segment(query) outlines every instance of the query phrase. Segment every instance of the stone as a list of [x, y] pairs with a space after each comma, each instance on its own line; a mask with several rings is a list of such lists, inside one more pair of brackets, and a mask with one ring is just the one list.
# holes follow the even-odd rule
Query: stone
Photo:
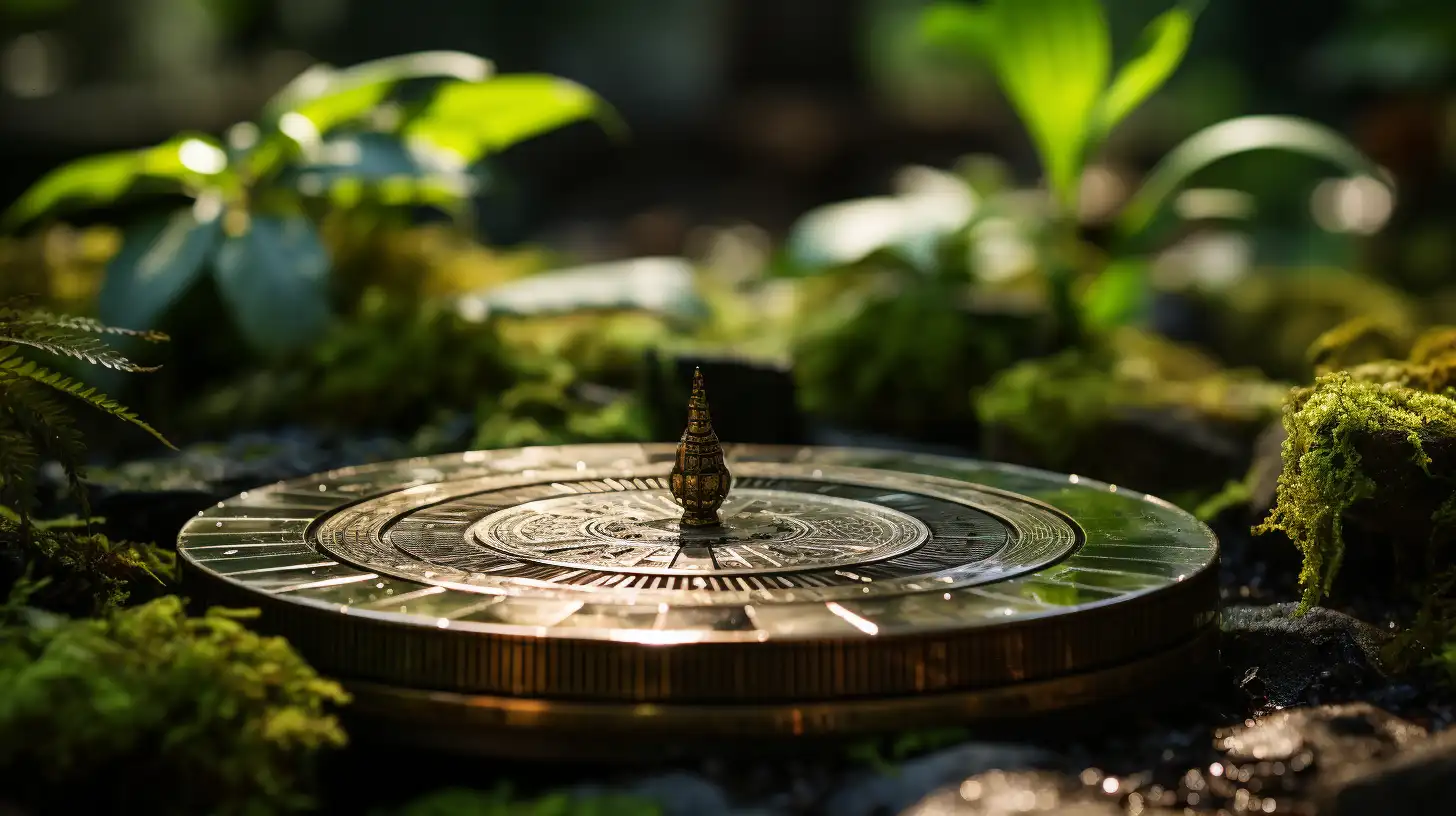
[[1377, 628], [1339, 612], [1318, 607], [1296, 616], [1296, 604], [1285, 603], [1259, 607], [1241, 606], [1223, 610], [1223, 660], [1246, 694], [1275, 709], [1342, 698], [1349, 699], [1359, 692], [1384, 682], [1378, 654], [1388, 635]]
[[1456, 800], [1456, 731], [1447, 731], [1413, 744], [1393, 758], [1349, 767], [1331, 787], [1315, 797], [1320, 813], [1332, 816], [1352, 816], [1375, 813], [1433, 813], [1449, 811]]
[[[823, 812], [844, 816], [877, 816], [884, 813], [900, 813], [938, 788], [959, 785], [969, 777], [985, 773], [1052, 767], [1059, 762], [1056, 755], [1034, 747], [994, 743], [967, 743], [903, 763], [885, 772], [865, 779], [863, 770], [842, 782], [826, 802]], [[1034, 803], [1039, 792], [1053, 791], [1034, 787], [1032, 780], [1004, 780], [1006, 786], [1018, 785], [1023, 799], [1029, 794]], [[1011, 787], [996, 787], [1007, 796], [1016, 796]], [[994, 810], [968, 810], [954, 812], [975, 813], [999, 813]]]
[[1365, 703], [1297, 709], [1278, 712], [1220, 732], [1215, 739], [1226, 755], [1225, 773], [1229, 778], [1242, 771], [1242, 788], [1263, 795], [1291, 795], [1312, 805], [1319, 814], [1420, 813], [1440, 811], [1415, 805], [1456, 795], [1452, 772], [1456, 767], [1456, 740], [1445, 736], [1432, 740], [1425, 729]]
[[1116, 797], [1096, 792], [1071, 777], [1047, 771], [1006, 771], [996, 770], [977, 775], [928, 796], [903, 812], [904, 816], [1010, 816], [1014, 814], [1060, 814], [1064, 816], [1114, 816], [1125, 813]]
[[[126, 462], [113, 467], [92, 467], [88, 473], [87, 485], [92, 514], [107, 519], [102, 529], [114, 539], [171, 544], [183, 523], [202, 508], [253, 487], [341, 467], [409, 456], [406, 445], [387, 438], [334, 437], [303, 430], [285, 430], [276, 432], [239, 434], [221, 443], [191, 445], [168, 455]], [[65, 476], [55, 467], [42, 474], [58, 496], [64, 493]], [[76, 507], [57, 500], [45, 509], [47, 516], [76, 511]]]

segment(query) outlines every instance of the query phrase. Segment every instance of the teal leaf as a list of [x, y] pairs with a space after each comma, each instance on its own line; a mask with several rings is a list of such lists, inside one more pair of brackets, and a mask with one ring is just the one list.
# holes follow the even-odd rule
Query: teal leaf
[[185, 134], [151, 148], [95, 155], [62, 165], [44, 176], [27, 190], [0, 218], [0, 228], [11, 230], [58, 211], [109, 205], [138, 188], [142, 182], [152, 181], [159, 192], [173, 193], [201, 188], [228, 170], [226, 155], [215, 139], [201, 135]]
[[1222, 160], [1238, 154], [1266, 150], [1283, 150], [1319, 159], [1351, 173], [1386, 180], [1388, 175], [1339, 133], [1309, 120], [1284, 116], [1246, 116], [1220, 122], [1195, 133], [1172, 150], [1153, 169], [1119, 215], [1115, 226], [1123, 238], [1136, 236], [1149, 226], [1166, 201], [1197, 173]]
[[1091, 121], [1107, 86], [1111, 57], [1110, 37], [1101, 4], [1096, 0], [991, 0], [979, 8], [950, 12], [943, 6], [933, 7], [922, 32], [962, 44], [964, 51], [985, 53], [1005, 94], [1025, 126], [1037, 150], [1051, 190], [1065, 210], [1074, 211], [1081, 172], [1091, 136]]
[[1170, 10], [1154, 19], [1143, 31], [1137, 55], [1120, 68], [1100, 103], [1094, 125], [1094, 138], [1103, 138], [1120, 122], [1165, 83], [1183, 60], [1191, 38], [1200, 3], [1190, 3]]
[[171, 216], [136, 225], [125, 230], [121, 248], [108, 264], [98, 299], [99, 318], [105, 323], [140, 330], [153, 328], [163, 312], [180, 298], [198, 278], [219, 238], [220, 228], [217, 220], [199, 221], [192, 207], [177, 210]]
[[329, 324], [328, 274], [332, 263], [311, 222], [300, 216], [253, 216], [242, 235], [227, 236], [217, 254], [215, 273], [220, 292], [242, 334], [250, 344], [264, 353], [275, 354], [295, 349], [319, 338]]
[[625, 130], [615, 111], [589, 89], [565, 79], [544, 75], [511, 75], [470, 83], [451, 83], [442, 87], [423, 112], [405, 126], [403, 134], [408, 143], [447, 151], [467, 163], [473, 163], [488, 154], [500, 151], [515, 144], [578, 121], [595, 120], [614, 136]]

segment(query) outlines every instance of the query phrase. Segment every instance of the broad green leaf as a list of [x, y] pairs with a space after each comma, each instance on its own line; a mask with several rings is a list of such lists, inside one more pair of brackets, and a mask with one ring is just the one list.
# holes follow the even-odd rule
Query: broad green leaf
[[1137, 259], [1127, 259], [1112, 263], [1093, 280], [1080, 300], [1085, 325], [1095, 331], [1105, 331], [1133, 323], [1145, 315], [1149, 306], [1148, 271], [1145, 261]]
[[1340, 134], [1324, 126], [1305, 119], [1283, 116], [1245, 116], [1221, 122], [1199, 131], [1174, 148], [1152, 171], [1117, 218], [1118, 232], [1125, 237], [1134, 236], [1147, 228], [1167, 200], [1197, 173], [1222, 160], [1238, 154], [1262, 150], [1282, 150], [1301, 154], [1325, 161], [1352, 174], [1367, 175], [1384, 181], [1388, 175]]
[[991, 17], [991, 39], [995, 70], [1005, 93], [1025, 125], [1041, 157], [1050, 188], [1066, 211], [1074, 211], [1080, 177], [1089, 140], [1091, 120], [1108, 82], [1111, 45], [1102, 6], [1097, 0], [997, 0], [985, 6]]
[[405, 80], [437, 78], [474, 82], [482, 81], [493, 73], [493, 66], [488, 60], [463, 52], [429, 51], [372, 60], [342, 70], [325, 65], [317, 65], [303, 72], [275, 95], [265, 106], [265, 120], [275, 120], [290, 111], [308, 112], [304, 108], [310, 106], [312, 113], [320, 116], [320, 131], [326, 130], [324, 122], [331, 126], [361, 115], [380, 100], [397, 84]]
[[254, 216], [242, 234], [227, 236], [217, 254], [215, 272], [219, 290], [243, 336], [257, 349], [272, 354], [296, 349], [318, 338], [329, 324], [328, 276], [331, 261], [312, 224], [302, 216]]
[[624, 128], [613, 110], [587, 88], [568, 80], [546, 75], [513, 75], [472, 83], [452, 83], [442, 87], [424, 111], [404, 128], [403, 135], [409, 143], [418, 142], [449, 151], [469, 163], [522, 141], [580, 120], [595, 119], [614, 136]]
[[0, 225], [7, 231], [61, 210], [109, 205], [135, 189], [141, 181], [150, 179], [162, 181], [161, 192], [176, 192], [203, 184], [227, 171], [226, 157], [217, 142], [209, 137], [188, 134], [147, 149], [103, 154], [80, 159], [62, 166], [45, 175], [16, 201], [0, 220]]
[[1200, 3], [1188, 3], [1168, 11], [1157, 17], [1144, 29], [1137, 55], [1120, 68], [1100, 104], [1094, 125], [1094, 138], [1099, 139], [1106, 136], [1123, 119], [1166, 82], [1181, 62], [1188, 48]]
[[198, 278], [219, 238], [220, 228], [217, 220], [199, 221], [191, 207], [176, 211], [172, 216], [135, 225], [125, 231], [121, 248], [108, 264], [105, 278], [98, 297], [98, 313], [103, 322], [133, 329], [152, 328], [162, 313], [180, 298]]

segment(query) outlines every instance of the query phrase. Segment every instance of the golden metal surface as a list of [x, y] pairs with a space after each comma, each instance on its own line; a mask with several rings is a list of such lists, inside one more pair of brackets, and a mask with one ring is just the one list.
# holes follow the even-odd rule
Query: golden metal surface
[[679, 451], [666, 444], [573, 446], [469, 453], [351, 468], [252, 490], [201, 513], [186, 526], [178, 543], [188, 593], [204, 603], [259, 607], [262, 628], [287, 636], [318, 669], [402, 706], [459, 707], [459, 717], [550, 729], [556, 721], [787, 733], [852, 729], [942, 715], [969, 718], [1079, 704], [1156, 676], [1217, 626], [1216, 541], [1206, 527], [1164, 501], [1092, 480], [964, 459], [857, 449], [727, 446], [722, 455], [739, 482], [711, 531], [679, 531], [670, 482]]
[[373, 728], [393, 739], [485, 754], [533, 755], [603, 760], [639, 754], [659, 759], [669, 752], [692, 753], [704, 735], [713, 735], [714, 751], [726, 748], [725, 741], [741, 740], [744, 747], [760, 752], [769, 738], [778, 742], [895, 732], [959, 722], [993, 722], [1023, 719], [1105, 703], [1135, 701], [1141, 705], [1177, 696], [1177, 689], [1216, 662], [1218, 631], [1211, 626], [1169, 650], [1081, 674], [962, 692], [824, 702], [741, 705], [617, 705], [570, 701], [551, 701], [406, 689], [365, 682], [348, 684], [358, 715], [371, 719]]
[[716, 526], [721, 523], [719, 511], [731, 488], [732, 478], [725, 464], [722, 446], [713, 428], [701, 370], [695, 370], [688, 412], [688, 423], [679, 442], [674, 463], [669, 476], [671, 494], [683, 508], [680, 524], [690, 527]]

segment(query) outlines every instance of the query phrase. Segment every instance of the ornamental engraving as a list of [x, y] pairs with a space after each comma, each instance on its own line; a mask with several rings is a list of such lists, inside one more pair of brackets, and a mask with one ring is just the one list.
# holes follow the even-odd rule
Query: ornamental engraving
[[529, 502], [487, 515], [467, 533], [477, 544], [535, 563], [657, 575], [742, 575], [833, 568], [893, 558], [921, 546], [930, 535], [926, 525], [912, 516], [887, 507], [845, 498], [779, 490], [748, 488], [730, 493], [722, 505], [720, 525], [688, 526], [678, 517], [683, 513], [668, 491], [659, 489], [563, 496]]

